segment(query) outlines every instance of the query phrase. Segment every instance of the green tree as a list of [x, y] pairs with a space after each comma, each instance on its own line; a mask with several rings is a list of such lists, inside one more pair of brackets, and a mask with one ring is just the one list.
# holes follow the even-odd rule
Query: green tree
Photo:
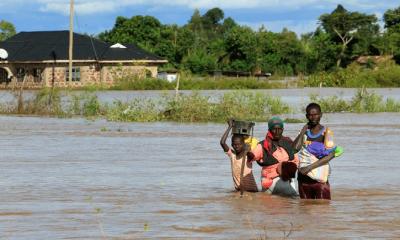
[[133, 43], [149, 51], [154, 52], [155, 48], [159, 41], [161, 36], [162, 25], [159, 20], [151, 16], [142, 16], [138, 15], [131, 18], [120, 17], [122, 16], [117, 17], [115, 25], [111, 31], [106, 31], [100, 34], [99, 33], [99, 38], [105, 41], [114, 43], [118, 42], [125, 43]]
[[341, 49], [337, 58], [336, 65], [337, 67], [341, 66], [341, 61], [345, 58], [345, 54], [347, 47], [355, 38], [370, 37], [372, 36], [368, 35], [363, 35], [372, 31], [375, 31], [380, 28], [373, 25], [377, 25], [377, 19], [375, 15], [370, 15], [364, 14], [357, 12], [350, 12], [346, 10], [343, 6], [339, 4], [333, 12], [329, 14], [325, 14], [321, 15], [319, 19], [324, 30], [331, 35], [333, 39], [341, 44]]
[[0, 41], [3, 41], [11, 37], [16, 34], [16, 30], [13, 24], [4, 20], [1, 20], [0, 23]]
[[224, 18], [224, 12], [219, 8], [213, 8], [209, 10], [202, 16], [202, 21], [204, 26], [211, 29], [215, 29], [220, 23]]
[[237, 23], [230, 17], [226, 18], [225, 18], [222, 24], [221, 29], [222, 34], [224, 34], [230, 31], [233, 27], [237, 26]]
[[179, 64], [181, 63], [183, 58], [188, 55], [192, 53], [193, 47], [195, 42], [196, 37], [193, 31], [192, 31], [187, 27], [182, 27], [178, 29], [178, 33], [176, 41], [177, 42], [177, 46], [175, 58], [178, 65]]
[[254, 32], [250, 27], [244, 26], [234, 26], [226, 35], [224, 40], [226, 56], [229, 60], [230, 65], [228, 66], [233, 70], [248, 71], [252, 71], [255, 69], [256, 65], [257, 56], [254, 50], [256, 48], [257, 44], [256, 34]]
[[336, 43], [332, 41], [330, 35], [323, 31], [318, 27], [315, 32], [308, 34], [304, 34], [301, 40], [305, 54], [306, 68], [306, 73], [314, 73], [314, 72], [331, 70], [336, 65], [335, 60], [340, 48]]
[[275, 33], [267, 31], [264, 27], [261, 27], [257, 33], [257, 47], [253, 49], [257, 54], [257, 62], [260, 69], [265, 72], [270, 72], [275, 74], [290, 75], [306, 71], [306, 65], [304, 57], [305, 53], [301, 43], [294, 32], [285, 29], [280, 33]]
[[400, 7], [399, 7], [395, 9], [390, 9], [385, 12], [383, 17], [385, 25], [386, 30], [387, 29], [389, 33], [400, 33]]
[[202, 48], [197, 48], [199, 49], [196, 49], [188, 55], [183, 58], [182, 63], [187, 70], [188, 68], [191, 72], [204, 74], [210, 71], [214, 71], [216, 67], [216, 63], [217, 61], [216, 57], [209, 53], [206, 49]]
[[169, 59], [168, 60], [170, 64], [176, 65], [177, 61], [177, 59], [178, 43], [177, 43], [179, 27], [176, 25], [165, 25], [160, 28], [160, 37], [158, 41], [154, 47], [154, 53], [161, 57]]
[[202, 22], [204, 29], [205, 36], [207, 40], [212, 40], [217, 38], [220, 37], [221, 27], [222, 29], [221, 23], [224, 18], [224, 12], [219, 8], [213, 8], [209, 10], [202, 16]]
[[305, 73], [305, 67], [304, 55], [304, 51], [301, 43], [297, 37], [296, 33], [292, 32], [285, 28], [279, 35], [277, 52], [281, 57], [281, 63], [284, 67], [282, 72], [288, 75], [293, 74], [301, 73], [301, 72]]
[[197, 9], [195, 9], [193, 14], [190, 19], [187, 27], [191, 30], [197, 35], [201, 35], [203, 31], [203, 24], [202, 17], [199, 10]]
[[304, 47], [306, 52], [307, 70], [308, 73], [312, 73], [322, 71], [332, 70], [336, 65], [336, 57], [340, 50], [340, 46], [333, 42], [329, 34], [321, 30], [321, 28], [317, 28], [317, 30], [309, 36], [303, 35], [302, 40], [304, 44], [308, 46]]
[[386, 30], [387, 30], [383, 36], [383, 41], [385, 49], [386, 54], [388, 54], [393, 55], [397, 63], [400, 63], [400, 7], [396, 8], [387, 10], [384, 14], [384, 18], [385, 26]]

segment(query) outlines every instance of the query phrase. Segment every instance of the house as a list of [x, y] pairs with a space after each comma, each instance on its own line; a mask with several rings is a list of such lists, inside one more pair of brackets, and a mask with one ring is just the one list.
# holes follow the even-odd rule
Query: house
[[167, 62], [167, 61], [132, 44], [109, 44], [85, 35], [73, 33], [73, 57], [72, 82], [69, 81], [69, 31], [39, 31], [37, 32], [21, 32], [6, 40], [0, 43], [0, 88], [4, 88], [22, 85], [27, 88], [56, 87], [78, 87], [96, 84], [101, 84], [109, 86], [113, 85], [116, 80], [124, 76], [153, 77], [157, 77], [158, 73], [158, 66]]

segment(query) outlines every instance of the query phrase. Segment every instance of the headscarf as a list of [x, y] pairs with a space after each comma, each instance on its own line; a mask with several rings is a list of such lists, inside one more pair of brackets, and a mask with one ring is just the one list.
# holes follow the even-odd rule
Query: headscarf
[[282, 128], [284, 127], [284, 123], [282, 119], [277, 116], [275, 116], [271, 118], [268, 122], [268, 129], [271, 130], [276, 126], [280, 126], [278, 127]]
[[276, 116], [273, 116], [268, 122], [268, 129], [264, 143], [264, 148], [269, 152], [271, 152], [272, 143], [273, 137], [273, 135], [271, 131], [277, 125], [282, 128], [284, 127], [284, 123], [282, 119], [280, 117]]
[[[272, 143], [273, 139], [273, 135], [271, 131], [271, 129], [272, 129], [277, 125], [282, 128], [284, 127], [284, 123], [282, 119], [276, 116], [271, 118], [268, 122], [268, 129], [265, 140], [264, 141], [263, 146], [270, 156], [272, 156], [272, 153], [276, 150]], [[291, 161], [294, 157], [294, 151], [291, 145], [292, 140], [290, 138], [282, 136], [280, 140], [278, 142], [278, 146], [283, 147], [287, 152], [289, 156], [289, 158]]]

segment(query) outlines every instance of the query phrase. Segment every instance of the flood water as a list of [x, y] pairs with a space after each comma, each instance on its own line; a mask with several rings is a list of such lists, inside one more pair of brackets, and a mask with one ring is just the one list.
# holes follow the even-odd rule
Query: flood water
[[[345, 154], [331, 162], [332, 174], [330, 179], [332, 190], [332, 201], [322, 201], [291, 199], [268, 195], [264, 193], [246, 194], [241, 198], [233, 189], [229, 161], [219, 146], [219, 139], [226, 126], [221, 124], [139, 123], [115, 123], [102, 120], [67, 119], [0, 116], [0, 182], [2, 190], [0, 197], [0, 239], [233, 239], [395, 239], [400, 237], [400, 174], [399, 170], [400, 114], [381, 113], [377, 114], [325, 114], [323, 121], [334, 130], [337, 143], [345, 148]], [[303, 124], [286, 124], [285, 134], [294, 138]], [[267, 123], [256, 123], [255, 136], [262, 139]], [[254, 165], [255, 174], [258, 181], [260, 167]]]

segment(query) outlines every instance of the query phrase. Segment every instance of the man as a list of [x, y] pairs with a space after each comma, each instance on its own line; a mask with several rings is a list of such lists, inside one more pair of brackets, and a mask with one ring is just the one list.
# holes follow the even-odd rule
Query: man
[[[300, 199], [331, 199], [330, 186], [328, 179], [329, 171], [329, 167], [328, 163], [335, 157], [335, 152], [336, 148], [333, 142], [333, 133], [327, 128], [320, 124], [320, 121], [322, 116], [321, 107], [316, 103], [310, 103], [306, 108], [306, 116], [308, 123], [303, 128], [295, 140], [295, 149], [299, 151], [300, 166], [298, 174], [298, 182]], [[303, 160], [307, 160], [306, 154], [316, 160], [308, 162], [307, 166], [302, 166]], [[322, 171], [316, 171], [317, 169]], [[322, 176], [316, 176], [318, 175], [324, 175]]]

